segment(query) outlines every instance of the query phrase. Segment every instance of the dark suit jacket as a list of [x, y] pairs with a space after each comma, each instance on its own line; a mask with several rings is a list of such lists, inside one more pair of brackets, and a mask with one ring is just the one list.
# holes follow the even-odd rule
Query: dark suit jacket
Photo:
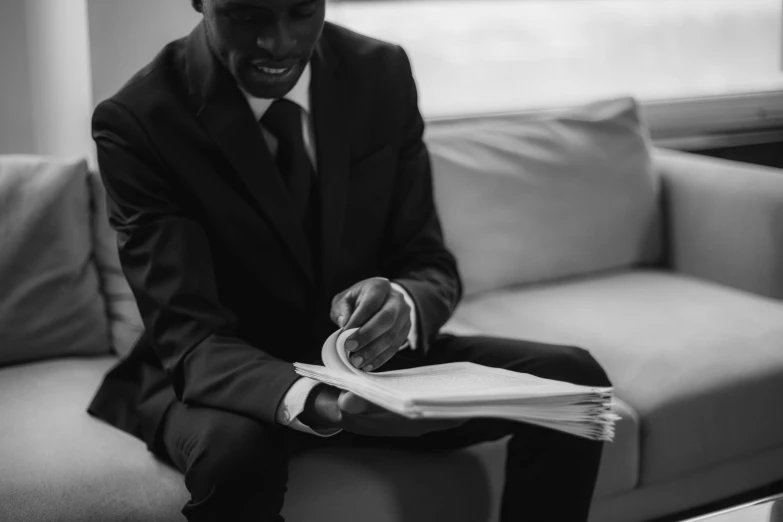
[[234, 412], [267, 423], [274, 423], [277, 405], [296, 378], [292, 361], [320, 363], [320, 346], [336, 326], [328, 319], [332, 297], [365, 277], [383, 276], [401, 283], [415, 300], [419, 324], [420, 350], [400, 352], [397, 357], [414, 357], [430, 349], [430, 342], [451, 314], [462, 292], [454, 258], [444, 247], [440, 224], [434, 207], [429, 157], [422, 139], [423, 127], [409, 61], [403, 50], [327, 23], [312, 59], [311, 95], [321, 202], [321, 267], [315, 267], [309, 243], [291, 208], [289, 197], [249, 106], [230, 75], [208, 49], [202, 24], [186, 38], [171, 43], [112, 98], [101, 103], [94, 112], [93, 131], [102, 178], [107, 190], [110, 225], [117, 231], [120, 260], [143, 317], [145, 332], [128, 356], [107, 374], [88, 411], [143, 440], [153, 449], [159, 421], [172, 401]]

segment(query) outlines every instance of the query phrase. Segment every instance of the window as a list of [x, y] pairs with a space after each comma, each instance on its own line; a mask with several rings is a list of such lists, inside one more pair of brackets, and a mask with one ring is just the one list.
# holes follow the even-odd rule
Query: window
[[[618, 95], [632, 95], [643, 103], [656, 133], [684, 132], [697, 121], [708, 120], [708, 126], [722, 129], [783, 127], [783, 73], [781, 65], [781, 0], [422, 0], [362, 2], [346, 0], [329, 4], [327, 18], [354, 30], [403, 45], [411, 58], [419, 87], [422, 112], [429, 119], [478, 114], [530, 111], [568, 106]], [[687, 133], [705, 133], [711, 129], [688, 129]], [[694, 112], [710, 112], [703, 118], [694, 118]]]

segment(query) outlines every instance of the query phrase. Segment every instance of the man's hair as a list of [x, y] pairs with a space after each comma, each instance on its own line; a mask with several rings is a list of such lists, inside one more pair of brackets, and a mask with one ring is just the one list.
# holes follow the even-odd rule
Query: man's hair
[[201, 12], [202, 8], [202, 4], [203, 0], [191, 0], [192, 6], [196, 11]]

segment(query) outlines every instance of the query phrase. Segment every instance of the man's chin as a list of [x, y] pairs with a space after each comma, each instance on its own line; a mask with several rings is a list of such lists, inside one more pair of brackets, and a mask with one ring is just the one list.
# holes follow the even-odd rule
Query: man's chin
[[292, 68], [290, 72], [280, 75], [266, 73], [251, 65], [245, 69], [245, 74], [243, 74], [241, 83], [244, 90], [254, 97], [263, 98], [281, 98], [287, 94], [297, 83], [304, 69], [300, 63]]

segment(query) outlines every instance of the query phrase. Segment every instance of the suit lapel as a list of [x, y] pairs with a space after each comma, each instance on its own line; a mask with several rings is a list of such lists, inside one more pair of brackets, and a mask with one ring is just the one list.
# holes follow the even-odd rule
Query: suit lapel
[[260, 210], [267, 218], [279, 234], [280, 240], [288, 249], [311, 282], [315, 282], [313, 260], [308, 243], [300, 222], [294, 213], [292, 203], [263, 137], [260, 128], [240, 90], [236, 86], [230, 74], [214, 57], [207, 45], [203, 22], [189, 35], [187, 62], [191, 93], [200, 99], [198, 117], [236, 171]]
[[328, 289], [335, 276], [339, 265], [341, 244], [345, 218], [348, 181], [349, 151], [349, 142], [346, 125], [347, 115], [343, 94], [336, 75], [337, 57], [323, 36], [322, 36], [316, 48], [312, 62], [311, 97], [313, 118], [316, 140], [321, 216], [321, 232], [322, 288]]

